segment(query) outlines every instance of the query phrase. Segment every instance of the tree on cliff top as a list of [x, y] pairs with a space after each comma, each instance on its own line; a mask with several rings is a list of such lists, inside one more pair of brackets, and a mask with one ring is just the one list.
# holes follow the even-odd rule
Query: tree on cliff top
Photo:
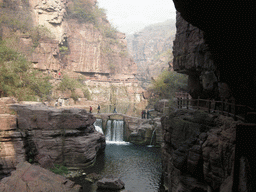
[[92, 23], [96, 25], [98, 24], [98, 18], [103, 16], [105, 13], [104, 9], [99, 8], [98, 6], [93, 4], [90, 0], [74, 0], [68, 4], [68, 14], [70, 17], [71, 18], [79, 20], [80, 22], [84, 22], [84, 23], [88, 22]]
[[36, 100], [36, 98], [40, 98], [42, 100], [46, 99], [46, 97], [50, 94], [52, 86], [49, 82], [49, 77], [45, 76], [40, 72], [32, 68], [31, 63], [28, 62], [22, 54], [17, 52], [10, 48], [5, 45], [6, 42], [0, 41], [0, 97], [7, 96], [13, 96], [20, 100]]
[[151, 85], [149, 88], [149, 90], [154, 96], [150, 98], [151, 102], [155, 102], [156, 100], [165, 99], [172, 99], [175, 93], [181, 89], [186, 89], [187, 85], [187, 76], [182, 74], [177, 73], [177, 72], [165, 70], [160, 74], [156, 80], [152, 80]]

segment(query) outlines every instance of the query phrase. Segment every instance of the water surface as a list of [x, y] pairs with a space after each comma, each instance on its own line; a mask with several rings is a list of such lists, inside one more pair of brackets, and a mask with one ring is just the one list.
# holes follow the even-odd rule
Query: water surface
[[[105, 153], [98, 156], [96, 162], [94, 166], [85, 170], [87, 174], [91, 173], [95, 173], [99, 174], [103, 176], [112, 176], [120, 178], [125, 184], [125, 190], [128, 190], [132, 192], [156, 192], [160, 191], [162, 168], [161, 170], [161, 165], [160, 148], [149, 147], [143, 146], [134, 145], [129, 143], [121, 142], [123, 144], [118, 144], [109, 142], [106, 147]], [[77, 182], [83, 185], [83, 191], [90, 192], [96, 192], [97, 188], [96, 184], [91, 184], [85, 180], [83, 176], [82, 178], [77, 178]]]

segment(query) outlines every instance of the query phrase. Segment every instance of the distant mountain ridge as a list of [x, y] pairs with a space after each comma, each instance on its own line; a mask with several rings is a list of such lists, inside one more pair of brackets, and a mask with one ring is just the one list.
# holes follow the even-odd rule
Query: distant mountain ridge
[[134, 60], [137, 65], [137, 76], [138, 80], [140, 80], [143, 87], [146, 88], [150, 82], [150, 79], [158, 76], [164, 69], [169, 67], [168, 64], [172, 65], [172, 50], [173, 42], [176, 31], [175, 20], [167, 20], [167, 21], [160, 23], [153, 24], [146, 27], [139, 32], [132, 35], [127, 36], [128, 49]]

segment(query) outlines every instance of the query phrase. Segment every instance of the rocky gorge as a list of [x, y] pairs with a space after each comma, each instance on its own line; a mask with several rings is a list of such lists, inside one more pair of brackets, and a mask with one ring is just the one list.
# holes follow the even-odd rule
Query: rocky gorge
[[[98, 114], [92, 115], [81, 109], [60, 109], [48, 107], [41, 105], [29, 105], [17, 104], [11, 99], [1, 98], [0, 105], [1, 143], [1, 174], [5, 175], [15, 170], [15, 166], [24, 161], [37, 162], [43, 166], [48, 166], [52, 160], [58, 163], [64, 163], [69, 167], [92, 165], [98, 152], [105, 148], [105, 140], [103, 135], [95, 131], [93, 124], [95, 118], [101, 118], [103, 122], [103, 130], [107, 120], [119, 119], [125, 122], [125, 136], [127, 140], [135, 144], [149, 144], [155, 129], [157, 134], [156, 144], [162, 144], [162, 160], [165, 191], [214, 192], [227, 192], [236, 191], [233, 187], [236, 183], [239, 191], [253, 191], [253, 155], [255, 147], [252, 143], [255, 131], [250, 136], [242, 134], [247, 132], [248, 122], [235, 121], [230, 117], [226, 117], [214, 112], [208, 113], [193, 109], [168, 109], [168, 113], [163, 116], [160, 123], [160, 118], [145, 120], [114, 114]], [[189, 75], [188, 87], [190, 95], [194, 98], [224, 100], [249, 106], [253, 109], [256, 105], [253, 97], [255, 90], [255, 70], [253, 62], [253, 50], [251, 25], [252, 21], [252, 6], [244, 2], [234, 2], [230, 3], [196, 2], [183, 0], [174, 2], [177, 10], [176, 35], [173, 45], [173, 67], [175, 71]], [[103, 35], [90, 24], [77, 24], [77, 20], [71, 17], [67, 20], [65, 6], [69, 5], [70, 1], [28, 1], [33, 4], [31, 14], [36, 14], [37, 22], [44, 23], [53, 31], [57, 30], [59, 35], [52, 39], [40, 39], [39, 44], [30, 55], [35, 68], [55, 74], [59, 71], [68, 73], [71, 77], [78, 78], [82, 75], [90, 90], [94, 95], [95, 101], [116, 99], [112, 93], [121, 93], [119, 97], [126, 93], [125, 101], [130, 99], [140, 101], [141, 93], [133, 74], [133, 64], [129, 65], [131, 69], [124, 64], [125, 59], [118, 57], [126, 55], [125, 51], [118, 52], [121, 48], [112, 38], [103, 40]], [[29, 36], [22, 34], [20, 41], [27, 45], [33, 43]], [[245, 152], [242, 157], [237, 157], [239, 144], [241, 144], [241, 136]], [[106, 42], [110, 40], [112, 53], [106, 57], [109, 50], [104, 47], [101, 41]], [[8, 28], [3, 27], [0, 32], [1, 38], [5, 38], [10, 32]], [[113, 81], [120, 87], [124, 86], [136, 88], [130, 91], [113, 87]], [[123, 34], [118, 34], [119, 42], [125, 42]], [[47, 59], [51, 61], [48, 68], [44, 66]], [[29, 5], [24, 1], [19, 1], [20, 5]], [[76, 30], [81, 27], [85, 27], [78, 34]], [[110, 63], [109, 67], [103, 66], [103, 62]], [[114, 74], [113, 69], [117, 69], [118, 73]], [[250, 124], [251, 128], [255, 128], [255, 124]], [[100, 22], [107, 22], [103, 17]], [[121, 65], [114, 65], [116, 60]], [[163, 109], [155, 107], [159, 111], [164, 111]], [[79, 57], [71, 55], [75, 52]], [[123, 70], [130, 71], [127, 75]], [[9, 1], [10, 7], [14, 1]], [[239, 130], [239, 124], [243, 128]]]

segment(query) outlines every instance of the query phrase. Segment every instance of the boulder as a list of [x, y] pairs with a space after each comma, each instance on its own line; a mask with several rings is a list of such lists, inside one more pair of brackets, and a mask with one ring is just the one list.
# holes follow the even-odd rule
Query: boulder
[[1, 180], [0, 185], [0, 191], [17, 191], [21, 192], [38, 191], [44, 191], [67, 192], [77, 192], [81, 189], [81, 185], [76, 185], [74, 182], [69, 180], [62, 176], [58, 175], [55, 174], [50, 171], [40, 167], [41, 166], [31, 165], [30, 163], [26, 162], [22, 162], [17, 165], [16, 169], [17, 170], [12, 172], [12, 175]]
[[[81, 168], [86, 167], [94, 163], [97, 154], [105, 148], [105, 136], [95, 131], [93, 124], [95, 119], [92, 115], [81, 109], [58, 109], [38, 104], [11, 104], [10, 107], [17, 115], [4, 114], [0, 114], [0, 177], [8, 175], [11, 171], [15, 170], [17, 164], [26, 160], [32, 163], [36, 162], [45, 168], [49, 168], [53, 166], [53, 163], [60, 164], [66, 162], [66, 166], [69, 167]], [[10, 108], [6, 105], [2, 107]]]
[[124, 188], [125, 185], [120, 179], [116, 178], [104, 178], [100, 180], [97, 183], [98, 188], [103, 189], [119, 190]]

